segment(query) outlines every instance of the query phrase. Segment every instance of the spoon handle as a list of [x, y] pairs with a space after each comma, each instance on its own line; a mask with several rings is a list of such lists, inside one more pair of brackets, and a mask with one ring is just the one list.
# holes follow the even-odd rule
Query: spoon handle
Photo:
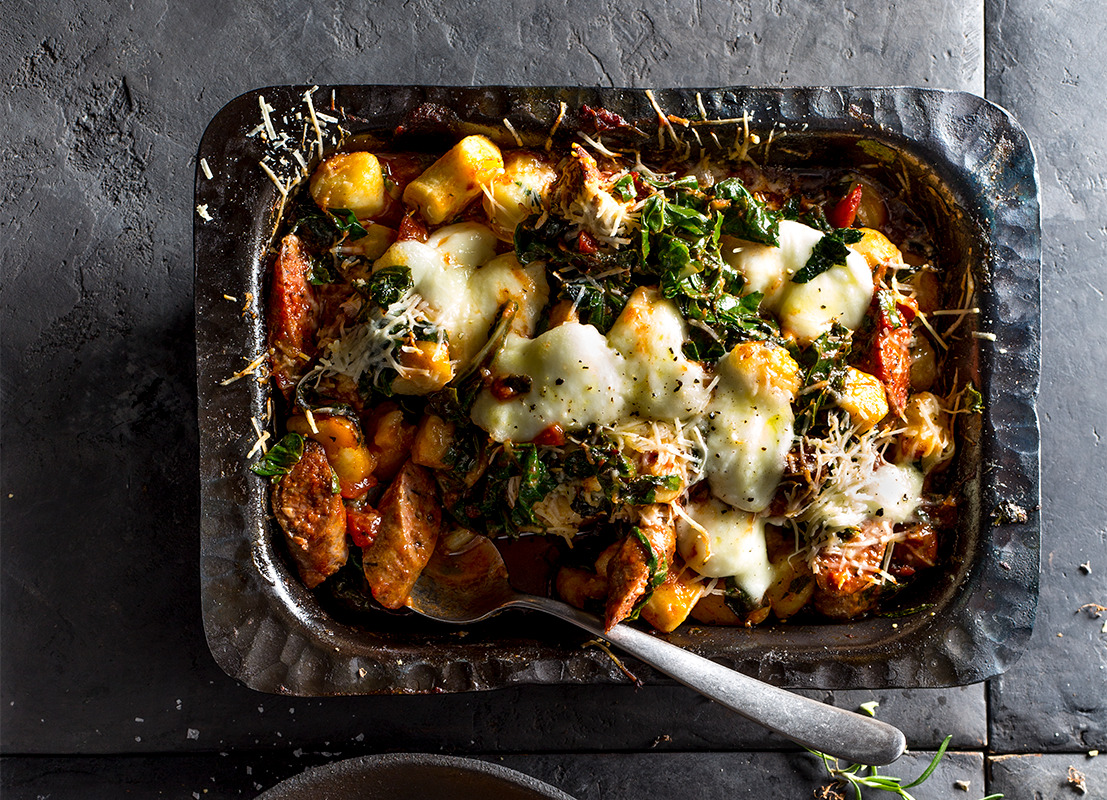
[[805, 747], [865, 765], [885, 765], [895, 760], [905, 751], [906, 741], [902, 732], [887, 723], [794, 694], [718, 664], [635, 628], [620, 624], [607, 633], [598, 618], [558, 601], [534, 596], [518, 596], [509, 605], [544, 611], [576, 625], [608, 641], [701, 694]]

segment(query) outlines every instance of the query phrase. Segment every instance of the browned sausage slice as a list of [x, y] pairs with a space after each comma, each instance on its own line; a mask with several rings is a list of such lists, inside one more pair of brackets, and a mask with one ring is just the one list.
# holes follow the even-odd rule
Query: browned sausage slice
[[341, 495], [335, 492], [333, 474], [322, 445], [307, 438], [302, 458], [278, 483], [272, 495], [273, 510], [285, 534], [302, 579], [308, 588], [314, 588], [346, 563], [348, 552], [346, 533], [346, 514]]
[[[814, 608], [823, 615], [836, 620], [847, 620], [865, 615], [875, 607], [883, 590], [882, 582], [876, 572], [883, 560], [886, 545], [879, 541], [867, 545], [849, 546], [820, 553], [815, 560], [815, 570], [816, 584], [813, 597]], [[864, 523], [862, 530], [872, 524]]]
[[316, 326], [315, 298], [308, 279], [311, 271], [311, 261], [303, 249], [299, 238], [292, 233], [283, 238], [273, 266], [269, 301], [268, 328], [271, 373], [278, 389], [289, 399], [307, 364], [306, 357], [313, 351]]
[[370, 546], [363, 550], [363, 570], [375, 598], [382, 606], [395, 609], [403, 606], [416, 580], [434, 551], [441, 525], [441, 510], [435, 482], [431, 471], [410, 461], [404, 464], [378, 504], [381, 520], [377, 535]]
[[651, 572], [655, 575], [667, 571], [671, 564], [675, 550], [676, 535], [671, 509], [668, 505], [652, 504], [641, 508], [638, 513], [638, 527], [648, 542], [657, 563], [655, 570], [651, 571], [649, 563], [651, 555], [637, 535], [631, 533], [623, 541], [608, 566], [609, 592], [605, 612], [605, 626], [607, 630], [630, 615], [639, 599], [648, 591]]

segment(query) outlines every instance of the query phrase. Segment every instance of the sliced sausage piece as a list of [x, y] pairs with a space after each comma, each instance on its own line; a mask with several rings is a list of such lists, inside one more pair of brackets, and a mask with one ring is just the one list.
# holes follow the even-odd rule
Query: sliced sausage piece
[[897, 578], [913, 576], [918, 570], [934, 566], [938, 559], [938, 535], [931, 525], [923, 523], [914, 523], [908, 530], [903, 539], [895, 544], [891, 560], [891, 571]]
[[441, 509], [432, 472], [409, 461], [404, 464], [378, 504], [381, 519], [377, 534], [371, 545], [363, 550], [363, 569], [375, 600], [387, 608], [399, 608], [403, 606], [416, 580], [434, 551], [441, 526]]
[[[605, 612], [605, 626], [607, 630], [630, 615], [639, 599], [648, 591], [652, 591], [649, 584], [651, 578], [667, 571], [671, 566], [675, 550], [676, 537], [671, 508], [663, 504], [653, 504], [638, 508], [637, 526], [649, 544], [649, 552], [639, 537], [632, 532], [625, 538], [608, 564], [607, 570], [609, 591]], [[650, 564], [651, 553], [658, 560], [655, 568], [651, 571]]]
[[317, 324], [314, 293], [308, 280], [311, 270], [310, 259], [303, 249], [300, 239], [292, 233], [283, 239], [272, 269], [268, 321], [268, 330], [271, 373], [278, 388], [288, 401], [308, 361], [303, 357], [312, 355]]
[[874, 608], [882, 592], [882, 585], [874, 574], [883, 560], [886, 544], [877, 542], [863, 546], [850, 547], [822, 553], [817, 557], [813, 603], [818, 612], [832, 619], [847, 620], [862, 616]]
[[301, 459], [278, 483], [272, 495], [273, 510], [286, 538], [302, 579], [308, 588], [314, 588], [344, 565], [348, 556], [346, 533], [346, 513], [341, 494], [334, 492], [334, 477], [323, 447], [317, 442], [307, 439]]

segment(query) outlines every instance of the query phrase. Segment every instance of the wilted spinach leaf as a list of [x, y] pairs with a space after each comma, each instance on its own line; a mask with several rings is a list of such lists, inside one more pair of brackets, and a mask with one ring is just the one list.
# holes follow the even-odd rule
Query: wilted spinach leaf
[[746, 240], [779, 247], [779, 224], [782, 217], [780, 213], [771, 209], [764, 203], [757, 200], [736, 177], [719, 182], [715, 187], [715, 196], [717, 200], [727, 201], [729, 205], [722, 212], [722, 232]]
[[336, 208], [327, 208], [328, 212], [331, 216], [334, 224], [340, 232], [347, 233], [351, 241], [359, 239], [368, 235], [368, 232], [360, 223], [353, 212], [348, 209]]
[[251, 470], [259, 476], [268, 478], [275, 484], [296, 465], [304, 454], [305, 439], [299, 434], [289, 432], [279, 442], [269, 449], [257, 463], [251, 466]]
[[847, 245], [859, 242], [863, 235], [859, 230], [851, 228], [841, 228], [826, 234], [818, 241], [803, 268], [796, 272], [791, 281], [800, 284], [806, 283], [838, 264], [845, 264], [850, 251]]
[[364, 291], [372, 301], [385, 308], [403, 299], [414, 286], [410, 269], [402, 265], [394, 265], [384, 267], [373, 274], [368, 281]]

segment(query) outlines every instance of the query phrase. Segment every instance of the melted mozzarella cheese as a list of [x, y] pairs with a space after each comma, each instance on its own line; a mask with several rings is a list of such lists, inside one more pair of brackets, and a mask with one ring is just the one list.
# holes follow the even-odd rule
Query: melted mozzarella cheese
[[783, 220], [779, 227], [779, 247], [728, 239], [723, 240], [721, 249], [725, 260], [743, 275], [746, 281], [743, 291], [747, 293], [755, 291], [764, 293], [763, 307], [776, 315], [783, 331], [802, 344], [809, 344], [837, 322], [852, 330], [861, 324], [873, 294], [872, 274], [865, 257], [851, 250], [844, 264], [838, 264], [806, 283], [796, 284], [790, 278], [804, 266], [824, 233], [798, 222]]
[[707, 455], [704, 469], [714, 495], [732, 506], [748, 511], [760, 511], [768, 506], [783, 474], [786, 456], [792, 445], [794, 416], [790, 403], [798, 385], [798, 367], [783, 348], [756, 342], [748, 342], [736, 346], [717, 366], [718, 385], [708, 406], [704, 424]]
[[656, 289], [641, 287], [635, 291], [608, 334], [608, 342], [627, 360], [623, 371], [624, 393], [630, 414], [651, 419], [685, 419], [702, 413], [709, 399], [705, 373], [701, 365], [686, 358], [681, 350], [687, 335], [686, 327], [677, 307], [673, 302], [662, 297]]
[[623, 394], [625, 359], [607, 343], [606, 338], [593, 326], [569, 321], [531, 340], [511, 333], [492, 363], [495, 374], [527, 376], [532, 384], [530, 390], [506, 400], [497, 400], [487, 389], [478, 396], [471, 413], [473, 421], [495, 440], [525, 442], [533, 440], [549, 426], [556, 423], [566, 430], [580, 429], [589, 424], [610, 424], [618, 420], [625, 407]]
[[532, 332], [549, 295], [543, 266], [537, 263], [525, 268], [520, 265], [513, 254], [495, 255], [496, 237], [487, 227], [474, 223], [462, 223], [438, 229], [425, 244], [411, 239], [395, 243], [376, 262], [374, 270], [397, 265], [406, 266], [411, 272], [415, 292], [427, 302], [430, 320], [447, 330], [451, 359], [465, 366], [487, 340], [489, 330], [501, 305], [508, 300], [515, 300], [520, 306], [511, 330], [525, 335]]
[[530, 379], [530, 390], [505, 400], [497, 400], [487, 390], [480, 395], [472, 411], [473, 421], [497, 440], [530, 441], [554, 422], [566, 430], [577, 430], [590, 424], [609, 425], [635, 417], [650, 420], [689, 419], [702, 413], [709, 400], [706, 375], [701, 365], [686, 358], [681, 349], [688, 332], [676, 306], [653, 289], [637, 289], [606, 338], [593, 326], [570, 321], [543, 334], [532, 341], [519, 336], [509, 337], [493, 364], [494, 375], [521, 375]]
[[497, 240], [492, 231], [484, 225], [470, 222], [451, 225], [439, 229], [428, 237], [427, 246], [437, 250], [448, 264], [472, 268], [485, 264], [494, 257]]
[[557, 180], [557, 171], [546, 160], [529, 151], [517, 150], [504, 153], [504, 172], [495, 177], [485, 189], [483, 207], [491, 226], [498, 236], [505, 241], [512, 242], [515, 228], [530, 215], [540, 211], [550, 186]]
[[709, 577], [733, 577], [743, 591], [756, 601], [760, 601], [773, 579], [773, 571], [767, 554], [763, 519], [759, 516], [733, 508], [714, 498], [691, 504], [684, 511], [694, 522], [679, 516], [676, 525], [679, 551], [686, 563], [700, 574]]
[[923, 474], [911, 465], [884, 464], [852, 483], [834, 481], [820, 498], [817, 515], [812, 515], [826, 530], [835, 531], [858, 527], [871, 517], [895, 524], [910, 521], [920, 504], [923, 485]]

